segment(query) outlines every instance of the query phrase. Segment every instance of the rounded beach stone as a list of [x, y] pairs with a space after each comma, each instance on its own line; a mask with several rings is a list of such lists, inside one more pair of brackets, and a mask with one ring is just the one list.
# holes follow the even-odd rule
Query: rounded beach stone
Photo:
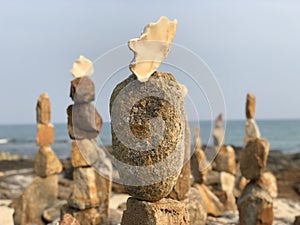
[[72, 100], [76, 103], [88, 103], [94, 101], [95, 97], [95, 87], [93, 82], [89, 77], [85, 76], [85, 77], [78, 78], [71, 81], [70, 96]]
[[230, 173], [234, 175], [236, 174], [236, 158], [234, 149], [230, 146], [222, 146], [219, 151], [215, 159], [215, 170], [220, 171], [220, 172], [223, 171]]
[[176, 182], [183, 165], [184, 157], [184, 131], [185, 127], [184, 116], [184, 97], [180, 86], [172, 74], [167, 73], [155, 72], [148, 81], [143, 83], [138, 81], [135, 75], [130, 76], [116, 87], [113, 92], [110, 101], [110, 109], [112, 124], [112, 144], [114, 157], [118, 160], [117, 167], [121, 179], [130, 195], [142, 200], [155, 201], [167, 196], [171, 191]]

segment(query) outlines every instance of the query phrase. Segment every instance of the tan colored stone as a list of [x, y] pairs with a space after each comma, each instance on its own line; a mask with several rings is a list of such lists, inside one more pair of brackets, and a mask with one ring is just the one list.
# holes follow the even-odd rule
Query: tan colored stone
[[238, 200], [238, 204], [239, 216], [240, 225], [247, 225], [251, 224], [258, 225], [271, 225], [274, 219], [273, 206], [273, 201], [271, 197], [267, 191], [259, 187], [260, 186], [253, 181], [246, 186], [241, 196]]
[[206, 182], [206, 176], [209, 169], [209, 165], [208, 165], [204, 151], [200, 148], [196, 148], [194, 151], [194, 152], [191, 159], [191, 171], [194, 178], [194, 183], [198, 183], [201, 184]]
[[80, 55], [79, 59], [74, 62], [73, 67], [70, 72], [76, 78], [78, 78], [86, 76], [91, 76], [94, 72], [93, 63], [88, 59], [81, 55]]
[[72, 142], [72, 155], [71, 162], [72, 160], [72, 165], [74, 168], [81, 167], [90, 166], [97, 161], [98, 158], [97, 145], [96, 141], [91, 140], [87, 139], [82, 139], [84, 140], [77, 140]]
[[89, 77], [85, 76], [85, 77], [78, 78], [71, 81], [70, 96], [73, 101], [78, 104], [79, 103], [88, 103], [94, 101], [95, 97], [95, 87], [93, 82]]
[[49, 95], [46, 93], [44, 93], [39, 96], [36, 107], [36, 117], [37, 123], [43, 124], [47, 124], [50, 123], [51, 119], [51, 105]]
[[27, 225], [31, 224], [44, 225], [44, 223], [42, 220], [42, 215], [44, 210], [47, 205], [51, 205], [57, 198], [58, 186], [58, 179], [57, 175], [53, 175], [45, 178], [36, 177], [30, 185], [26, 187], [23, 193], [19, 199], [15, 207], [14, 221], [15, 225]]
[[73, 191], [70, 198], [68, 202], [71, 207], [81, 210], [100, 206], [103, 210], [103, 217], [108, 215], [109, 202], [109, 198], [111, 189], [111, 181], [103, 177], [96, 172], [94, 168], [90, 167], [82, 167], [80, 168], [75, 168], [73, 173], [73, 177], [74, 181]]
[[257, 182], [258, 184], [261, 188], [266, 190], [270, 195], [273, 199], [278, 197], [278, 192], [276, 178], [271, 172], [266, 172], [262, 174], [262, 175]]
[[201, 184], [195, 184], [194, 187], [198, 190], [200, 191], [205, 202], [207, 213], [209, 215], [216, 216], [220, 216], [224, 215], [224, 206], [223, 204], [216, 195], [209, 190], [205, 185]]
[[189, 193], [189, 197], [183, 201], [185, 203], [188, 210], [190, 221], [190, 225], [205, 225], [206, 223], [207, 216], [206, 205], [201, 193], [200, 192], [200, 191], [193, 187], [192, 186]]
[[201, 149], [202, 147], [202, 141], [200, 135], [200, 127], [195, 127], [194, 132], [194, 138], [195, 144], [195, 148], [197, 148]]
[[230, 146], [222, 146], [219, 151], [215, 159], [215, 170], [216, 170], [221, 172], [222, 171], [230, 173], [234, 175], [236, 174], [236, 158], [234, 149]]
[[64, 214], [62, 219], [59, 224], [60, 225], [80, 225], [79, 221], [74, 218], [71, 214]]
[[51, 145], [54, 141], [54, 126], [51, 124], [46, 124], [48, 125], [42, 124], [38, 124], [38, 127], [36, 140], [36, 144], [41, 147], [43, 146], [47, 146]]
[[36, 175], [40, 176], [41, 177], [47, 177], [51, 175], [60, 173], [62, 170], [62, 165], [60, 161], [57, 157], [55, 153], [51, 148], [52, 147], [45, 146], [43, 147], [41, 147], [36, 156], [35, 159], [34, 167]]
[[146, 224], [165, 225], [169, 224], [176, 225], [185, 225], [189, 224], [189, 216], [188, 211], [185, 204], [181, 202], [170, 199], [166, 199], [164, 198], [159, 201], [155, 202], [150, 202], [138, 200], [130, 197], [127, 201], [127, 205], [123, 215], [121, 225], [146, 225]]
[[256, 99], [254, 95], [250, 93], [247, 94], [246, 105], [246, 115], [247, 119], [253, 119], [255, 115]]
[[258, 138], [256, 139], [250, 140], [245, 147], [241, 152], [240, 159], [240, 167], [242, 175], [246, 178], [251, 180], [255, 179], [259, 179], [259, 178], [263, 173], [265, 171], [269, 150], [269, 146], [270, 146], [267, 140], [265, 139]]
[[168, 17], [163, 16], [155, 23], [151, 23], [146, 26], [143, 33], [139, 38], [131, 39], [128, 44], [130, 49], [134, 52], [134, 59], [130, 65], [130, 69], [137, 77], [139, 81], [144, 82], [148, 80], [150, 76], [154, 73], [166, 57], [169, 51], [175, 35], [177, 26], [177, 20], [169, 21]]
[[249, 182], [249, 180], [242, 176], [240, 176], [236, 178], [236, 181], [234, 190], [234, 194], [236, 198], [239, 198], [241, 195], [244, 189]]
[[247, 137], [248, 138], [259, 138], [261, 137], [260, 133], [259, 128], [256, 123], [254, 119], [248, 119], [246, 122], [245, 129]]

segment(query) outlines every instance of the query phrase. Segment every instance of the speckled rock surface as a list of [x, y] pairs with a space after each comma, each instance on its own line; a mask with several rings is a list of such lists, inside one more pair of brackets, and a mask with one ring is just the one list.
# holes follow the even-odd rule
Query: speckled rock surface
[[141, 200], [156, 201], [168, 195], [171, 191], [176, 182], [182, 167], [184, 158], [184, 129], [185, 129], [183, 104], [184, 98], [181, 88], [171, 73], [154, 72], [147, 82], [142, 83], [137, 80], [136, 76], [132, 75], [118, 85], [113, 91], [110, 102], [110, 109], [112, 124], [112, 138], [113, 154], [118, 162], [117, 166], [121, 179], [125, 183], [127, 191], [133, 196]]

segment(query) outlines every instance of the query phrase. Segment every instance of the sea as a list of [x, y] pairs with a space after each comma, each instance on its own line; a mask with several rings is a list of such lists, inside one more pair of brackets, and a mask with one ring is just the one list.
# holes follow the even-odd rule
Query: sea
[[[300, 152], [300, 120], [256, 120], [257, 123], [260, 129], [261, 135], [269, 141], [271, 150], [279, 150], [288, 154]], [[25, 125], [0, 125], [0, 152], [8, 152], [12, 154], [17, 154], [32, 158], [34, 157], [39, 148], [35, 142], [37, 128], [37, 124], [29, 124]], [[71, 139], [69, 138], [66, 124], [54, 124], [55, 130], [55, 140], [52, 147], [60, 159], [65, 159], [71, 157]], [[224, 123], [225, 131], [225, 145], [243, 146], [243, 139], [245, 136], [245, 120], [231, 120]], [[196, 122], [192, 121], [189, 122], [191, 131], [191, 143], [193, 143], [193, 132], [196, 127], [200, 126], [200, 134], [203, 144], [212, 145], [212, 141], [213, 123], [210, 121], [204, 121]], [[104, 122], [102, 128], [98, 141], [100, 146], [107, 146], [111, 145], [111, 127], [109, 122]]]

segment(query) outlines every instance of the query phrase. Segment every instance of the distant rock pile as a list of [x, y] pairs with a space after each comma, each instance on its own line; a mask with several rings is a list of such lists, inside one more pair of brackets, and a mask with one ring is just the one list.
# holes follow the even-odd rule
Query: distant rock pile
[[58, 178], [56, 174], [60, 173], [62, 170], [62, 165], [50, 145], [54, 142], [54, 127], [51, 123], [51, 106], [48, 94], [44, 93], [39, 97], [36, 108], [38, 128], [36, 142], [40, 148], [35, 158], [34, 169], [37, 176], [29, 186], [27, 186], [21, 197], [19, 199], [15, 209], [14, 222], [17, 225], [22, 225], [33, 224], [42, 225], [46, 224], [42, 217], [45, 208], [50, 206], [55, 203], [58, 193]]
[[271, 225], [274, 219], [273, 206], [273, 198], [277, 198], [277, 191], [276, 178], [270, 173], [265, 173], [268, 155], [270, 146], [268, 141], [260, 137], [260, 131], [254, 119], [256, 102], [256, 97], [252, 94], [247, 94], [246, 109], [246, 115], [247, 119], [246, 126], [246, 136], [244, 140], [245, 146], [240, 157], [240, 168], [242, 176], [250, 180], [243, 191], [242, 194], [238, 200], [239, 220], [241, 225]]
[[[96, 109], [91, 103], [95, 98], [95, 89], [93, 81], [89, 77], [93, 72], [93, 63], [81, 55], [79, 60], [74, 63], [71, 73], [76, 79], [71, 82], [70, 96], [74, 103], [67, 108], [68, 120], [68, 127], [69, 135], [72, 140], [72, 166], [74, 167], [73, 178], [74, 183], [72, 193], [68, 201], [68, 205], [65, 205], [62, 210], [62, 216], [66, 214], [70, 214], [83, 225], [107, 225], [109, 222], [109, 198], [111, 190], [111, 180], [100, 175], [92, 166], [98, 160], [105, 160], [105, 157], [97, 145], [96, 139], [100, 132], [102, 125], [102, 119]], [[70, 217], [64, 216], [61, 221], [66, 221]]]

